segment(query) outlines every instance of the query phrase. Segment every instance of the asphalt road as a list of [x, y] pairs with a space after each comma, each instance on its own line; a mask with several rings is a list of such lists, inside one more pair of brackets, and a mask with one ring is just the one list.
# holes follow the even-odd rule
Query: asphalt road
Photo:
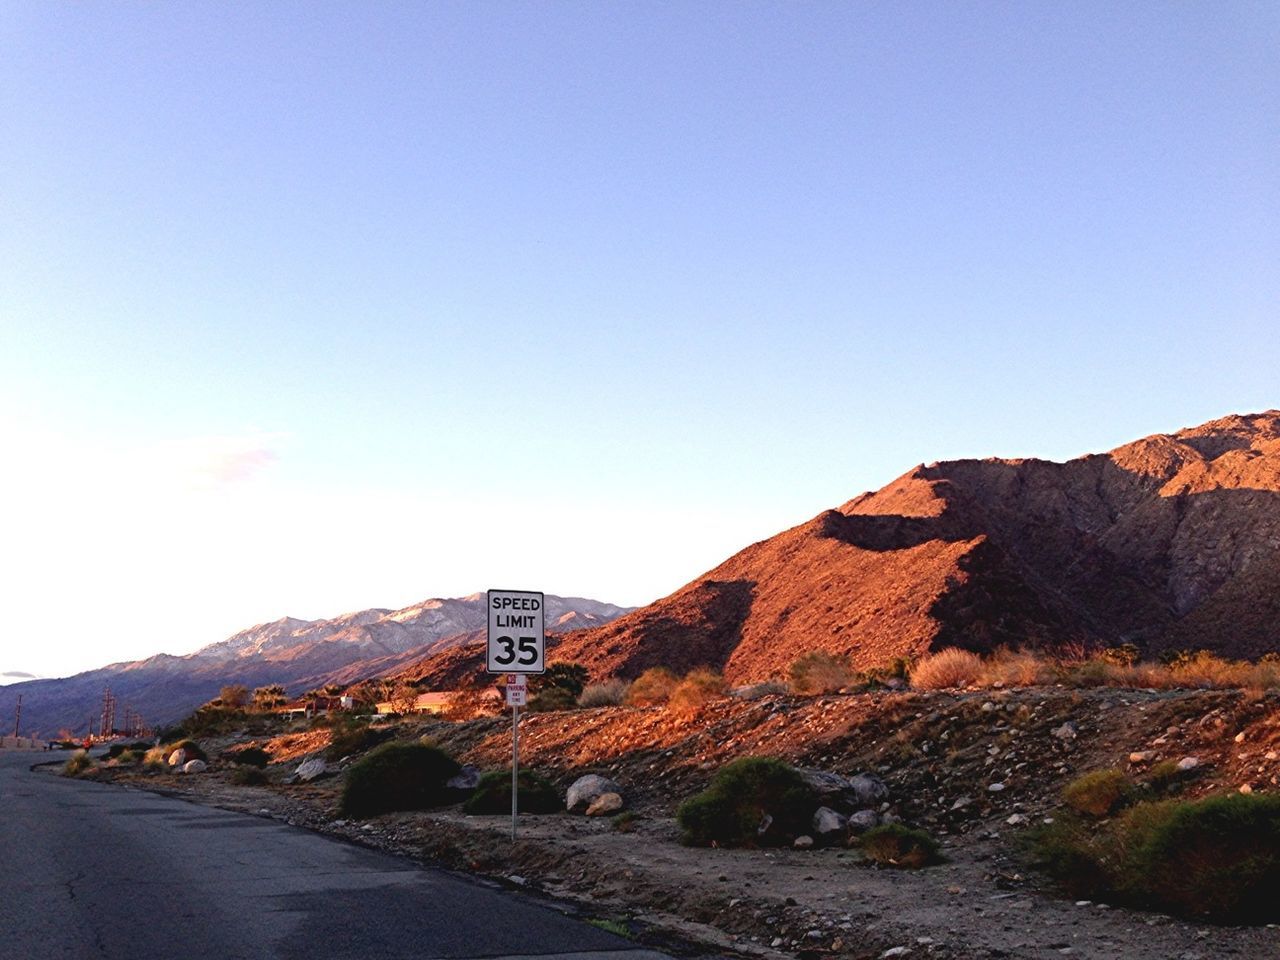
[[5, 960], [244, 960], [371, 960], [556, 957], [578, 960], [666, 960], [665, 956], [545, 907], [523, 896], [265, 819], [198, 806], [141, 791], [69, 779], [28, 769], [51, 754], [0, 751], [0, 955]]

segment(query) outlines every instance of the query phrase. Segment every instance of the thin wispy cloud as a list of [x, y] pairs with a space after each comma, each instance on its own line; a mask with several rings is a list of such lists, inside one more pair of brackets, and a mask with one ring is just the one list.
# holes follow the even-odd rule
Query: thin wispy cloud
[[0, 674], [0, 678], [17, 680], [38, 679], [37, 675], [32, 673], [21, 671], [6, 671]]

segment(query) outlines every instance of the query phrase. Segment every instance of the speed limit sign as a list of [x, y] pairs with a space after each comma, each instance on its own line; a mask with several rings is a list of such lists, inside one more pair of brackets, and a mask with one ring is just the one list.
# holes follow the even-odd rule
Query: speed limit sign
[[487, 594], [488, 626], [487, 670], [491, 673], [526, 674], [540, 674], [545, 670], [544, 593], [531, 591], [489, 590]]

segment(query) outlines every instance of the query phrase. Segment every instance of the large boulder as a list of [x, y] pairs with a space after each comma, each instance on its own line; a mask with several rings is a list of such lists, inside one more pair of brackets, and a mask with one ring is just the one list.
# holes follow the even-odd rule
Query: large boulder
[[599, 795], [585, 810], [585, 815], [589, 817], [596, 817], [610, 815], [623, 809], [624, 801], [621, 795], [615, 792], [610, 792]]
[[883, 780], [873, 774], [861, 773], [850, 778], [828, 771], [809, 768], [797, 768], [797, 772], [816, 796], [821, 805], [839, 812], [849, 813], [878, 805], [888, 798], [889, 790]]
[[187, 752], [185, 748], [178, 748], [171, 752], [167, 760], [168, 766], [176, 768], [181, 768], [188, 760]]
[[874, 774], [860, 773], [849, 779], [850, 786], [857, 809], [866, 809], [878, 805], [888, 799], [890, 791], [888, 787], [882, 779]]
[[594, 802], [603, 795], [609, 793], [617, 794], [620, 798], [624, 796], [621, 787], [609, 778], [594, 774], [588, 774], [579, 778], [569, 787], [566, 797], [566, 808], [571, 812], [583, 812]]
[[478, 787], [481, 775], [480, 767], [470, 764], [464, 764], [458, 774], [448, 780], [445, 786], [451, 790], [467, 792], [473, 791]]
[[194, 759], [186, 762], [181, 768], [181, 771], [186, 774], [201, 773], [207, 771], [207, 762], [198, 759]]
[[847, 824], [849, 833], [857, 835], [864, 833], [880, 824], [880, 816], [876, 811], [867, 809], [855, 812], [849, 819]]
[[845, 839], [847, 828], [847, 817], [826, 806], [818, 808], [813, 815], [811, 823], [813, 839], [820, 844], [828, 845], [840, 842]]

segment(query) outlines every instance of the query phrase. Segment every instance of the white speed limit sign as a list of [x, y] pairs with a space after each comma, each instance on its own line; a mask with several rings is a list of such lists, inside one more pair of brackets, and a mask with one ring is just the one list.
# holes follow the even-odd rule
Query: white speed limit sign
[[488, 590], [487, 594], [488, 626], [487, 670], [491, 673], [540, 674], [545, 670], [544, 594], [538, 591]]

